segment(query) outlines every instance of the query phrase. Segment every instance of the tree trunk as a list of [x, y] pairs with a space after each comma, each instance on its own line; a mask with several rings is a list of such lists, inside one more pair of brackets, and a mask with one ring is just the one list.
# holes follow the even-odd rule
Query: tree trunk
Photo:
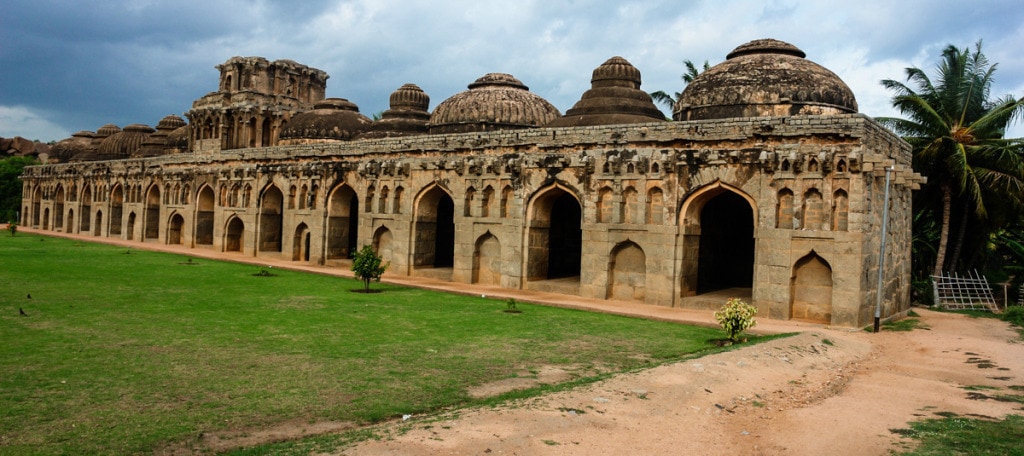
[[956, 269], [956, 267], [959, 262], [966, 232], [967, 224], [969, 216], [968, 208], [964, 207], [962, 210], [961, 216], [955, 243], [954, 242], [953, 251], [949, 263], [951, 265], [951, 269]]
[[943, 269], [948, 241], [951, 204], [951, 189], [948, 184], [941, 185], [942, 195], [942, 219], [939, 243], [936, 253], [936, 260], [933, 272], [933, 276], [941, 276]]

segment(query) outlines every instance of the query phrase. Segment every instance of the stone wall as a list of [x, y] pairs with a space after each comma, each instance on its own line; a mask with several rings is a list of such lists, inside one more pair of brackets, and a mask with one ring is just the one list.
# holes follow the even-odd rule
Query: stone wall
[[[746, 290], [764, 317], [807, 320], [842, 326], [860, 326], [870, 321], [874, 309], [885, 167], [894, 166], [884, 292], [883, 315], [894, 315], [909, 308], [910, 194], [921, 178], [910, 170], [910, 146], [865, 116], [851, 114], [539, 129], [422, 136], [230, 150], [204, 148], [203, 152], [139, 159], [31, 167], [25, 172], [25, 212], [34, 227], [76, 231], [82, 223], [55, 223], [56, 217], [88, 217], [93, 234], [202, 248], [344, 268], [346, 255], [365, 244], [373, 245], [393, 263], [389, 273], [430, 276], [452, 281], [549, 290], [602, 299], [634, 300], [654, 305], [705, 308], [723, 303], [694, 299], [714, 290]], [[66, 196], [89, 188], [92, 202], [87, 206]], [[110, 201], [124, 194], [122, 204]]]

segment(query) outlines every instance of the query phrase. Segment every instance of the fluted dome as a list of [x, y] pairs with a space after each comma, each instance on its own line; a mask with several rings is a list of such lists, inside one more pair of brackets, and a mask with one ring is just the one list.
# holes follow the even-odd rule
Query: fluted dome
[[343, 141], [351, 139], [368, 128], [372, 122], [369, 118], [359, 113], [358, 106], [344, 98], [328, 98], [315, 104], [313, 110], [300, 113], [292, 117], [285, 125], [280, 134], [280, 144], [286, 145], [328, 141]]
[[858, 109], [854, 95], [847, 85], [833, 72], [805, 58], [805, 53], [791, 44], [772, 39], [760, 39], [741, 45], [728, 54], [727, 60], [707, 70], [687, 85], [674, 109], [673, 118], [677, 120], [693, 120], [741, 117], [813, 115], [856, 113]]
[[174, 130], [167, 135], [166, 140], [166, 146], [173, 152], [180, 153], [188, 150], [190, 132], [190, 128], [187, 124]]
[[95, 133], [88, 131], [79, 131], [71, 136], [54, 144], [50, 151], [50, 156], [51, 160], [60, 163], [74, 160], [79, 161], [87, 161], [94, 154], [96, 149], [95, 138]]
[[142, 144], [155, 130], [147, 125], [139, 124], [132, 124], [127, 126], [121, 131], [108, 136], [101, 141], [97, 150], [96, 157], [97, 160], [122, 159], [135, 156]]
[[101, 138], [105, 138], [121, 131], [121, 128], [116, 125], [112, 124], [107, 124], [97, 129], [96, 133], [96, 137]]
[[405, 84], [390, 95], [390, 108], [382, 113], [381, 118], [373, 123], [367, 131], [359, 135], [360, 139], [393, 137], [426, 134], [428, 130], [427, 124], [430, 118], [429, 108], [429, 97], [421, 88], [414, 84]]
[[158, 123], [155, 129], [159, 132], [166, 132], [168, 133], [186, 125], [186, 121], [182, 118], [176, 115], [168, 115], [161, 119]]
[[434, 134], [491, 131], [494, 130], [534, 128], [546, 125], [561, 116], [559, 111], [549, 102], [537, 95], [529, 92], [528, 87], [511, 75], [502, 73], [489, 73], [468, 86], [469, 90], [454, 95], [437, 106], [431, 116], [429, 124], [429, 133]]
[[624, 58], [616, 56], [608, 60], [594, 70], [591, 79], [592, 87], [584, 93], [579, 101], [561, 117], [548, 125], [552, 127], [582, 126], [621, 124], [664, 121], [665, 117], [654, 104], [650, 95], [640, 89], [641, 81], [640, 71]]

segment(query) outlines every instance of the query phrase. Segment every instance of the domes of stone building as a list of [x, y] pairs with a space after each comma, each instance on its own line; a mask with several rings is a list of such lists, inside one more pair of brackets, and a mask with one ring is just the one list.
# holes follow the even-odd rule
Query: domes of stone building
[[121, 131], [108, 136], [101, 141], [96, 153], [96, 160], [105, 160], [127, 158], [137, 156], [137, 152], [143, 143], [155, 130], [147, 125], [139, 124], [132, 124], [127, 126]]
[[186, 122], [182, 117], [175, 115], [168, 115], [161, 119], [156, 126], [157, 132], [164, 132], [168, 133], [188, 124]]
[[390, 109], [384, 111], [380, 119], [374, 122], [367, 131], [359, 135], [359, 139], [393, 137], [426, 134], [428, 130], [428, 123], [430, 119], [429, 106], [429, 97], [421, 88], [414, 84], [405, 84], [390, 95]]
[[80, 156], [86, 158], [94, 153], [96, 149], [95, 138], [96, 134], [90, 131], [79, 131], [70, 137], [60, 141], [51, 148], [50, 155], [51, 161], [60, 163], [70, 161]]
[[107, 124], [97, 129], [96, 134], [96, 138], [105, 138], [121, 131], [121, 128], [116, 125], [112, 124]]
[[316, 103], [313, 109], [293, 116], [282, 129], [280, 135], [280, 145], [286, 145], [330, 141], [342, 141], [349, 140], [370, 127], [372, 120], [359, 113], [357, 105], [346, 99], [338, 98], [328, 98]]
[[833, 72], [805, 58], [805, 53], [792, 44], [772, 39], [759, 39], [741, 45], [728, 54], [727, 60], [707, 70], [687, 85], [674, 109], [673, 118], [678, 121], [743, 117], [845, 114], [858, 112], [858, 108], [854, 95], [847, 85]]
[[184, 125], [168, 133], [166, 140], [166, 146], [169, 150], [170, 153], [181, 153], [187, 151], [189, 146], [190, 128], [188, 125]]
[[511, 75], [502, 73], [489, 73], [468, 86], [469, 90], [453, 95], [436, 107], [429, 121], [429, 133], [435, 134], [490, 131], [495, 130], [533, 128], [543, 126], [560, 117], [560, 112], [550, 103], [541, 97], [529, 91], [527, 86]]
[[664, 115], [654, 104], [650, 95], [640, 89], [641, 77], [639, 70], [624, 58], [616, 56], [609, 59], [593, 71], [591, 82], [592, 87], [584, 93], [579, 101], [561, 117], [547, 126], [554, 127], [604, 125], [665, 121]]

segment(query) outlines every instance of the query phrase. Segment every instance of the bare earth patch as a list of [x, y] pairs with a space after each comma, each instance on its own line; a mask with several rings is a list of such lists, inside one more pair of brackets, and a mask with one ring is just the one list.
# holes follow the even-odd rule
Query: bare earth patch
[[194, 440], [190, 442], [182, 442], [158, 452], [156, 454], [166, 456], [188, 455], [200, 453], [218, 453], [224, 451], [289, 440], [293, 440], [311, 436], [345, 431], [355, 427], [354, 423], [329, 421], [319, 422], [310, 422], [306, 420], [294, 420], [280, 423], [272, 427], [256, 430], [234, 431], [226, 431], [214, 433], [202, 433]]
[[[885, 455], [908, 444], [893, 429], [903, 428], [911, 421], [935, 416], [941, 412], [1000, 418], [1008, 414], [1024, 414], [1020, 403], [984, 399], [971, 389], [984, 388], [984, 395], [1017, 394], [1024, 383], [1024, 342], [1005, 322], [920, 310], [922, 322], [931, 329], [874, 334], [858, 331], [817, 328], [796, 336], [639, 372], [622, 375], [588, 386], [491, 408], [466, 410], [450, 416], [414, 418], [385, 428], [386, 439], [364, 443], [339, 452], [346, 455], [523, 454], [589, 454], [813, 455], [828, 454]], [[431, 424], [417, 425], [417, 419], [431, 420]]]

